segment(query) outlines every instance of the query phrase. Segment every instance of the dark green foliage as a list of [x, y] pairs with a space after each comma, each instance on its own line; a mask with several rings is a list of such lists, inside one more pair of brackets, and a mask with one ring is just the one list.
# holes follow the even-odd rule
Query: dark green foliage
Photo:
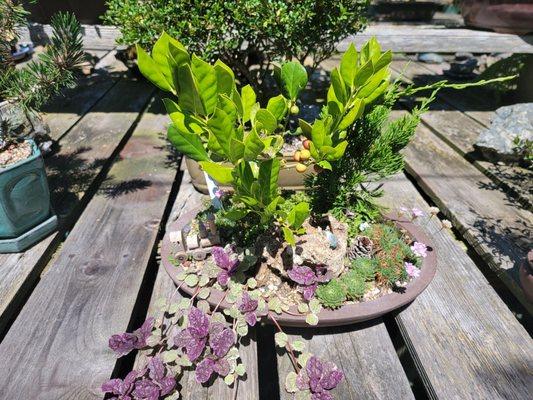
[[294, 57], [302, 62], [308, 56], [312, 56], [315, 66], [334, 52], [336, 43], [342, 38], [359, 31], [365, 23], [364, 13], [368, 5], [368, 0], [330, 0], [318, 1], [258, 0], [236, 1], [206, 0], [107, 0], [108, 10], [104, 18], [105, 22], [119, 27], [122, 35], [119, 43], [128, 45], [139, 44], [145, 48], [152, 46], [163, 30], [187, 46], [191, 52], [213, 62], [218, 57], [236, 72], [243, 83], [257, 83], [258, 79], [262, 79], [273, 61], [285, 58], [290, 59]]
[[350, 268], [365, 281], [370, 282], [368, 281], [373, 281], [375, 277], [376, 269], [377, 264], [375, 259], [362, 257], [358, 257], [350, 261], [351, 263]]
[[325, 307], [333, 309], [340, 307], [346, 301], [347, 295], [346, 287], [342, 284], [339, 279], [334, 279], [326, 283], [321, 285], [317, 288], [316, 295], [321, 304]]
[[221, 211], [216, 214], [216, 224], [220, 232], [221, 237], [224, 243], [233, 243], [240, 247], [252, 247], [255, 243], [258, 236], [265, 232], [268, 227], [268, 224], [261, 224], [258, 215], [251, 213], [237, 221], [230, 219], [225, 215], [233, 209], [231, 206], [225, 211]]
[[365, 293], [366, 289], [366, 283], [364, 278], [359, 274], [357, 270], [349, 270], [340, 279], [341, 283], [345, 288], [348, 300], [357, 300], [362, 298]]
[[52, 18], [51, 25], [54, 32], [50, 43], [36, 61], [30, 62], [26, 67], [21, 69], [9, 68], [3, 69], [0, 74], [0, 98], [15, 102], [27, 109], [38, 109], [52, 96], [58, 94], [62, 88], [72, 86], [75, 81], [72, 71], [83, 61], [81, 27], [73, 15], [68, 13], [59, 13]]
[[374, 220], [380, 215], [380, 209], [374, 200], [382, 194], [380, 187], [375, 182], [402, 170], [404, 163], [400, 150], [406, 146], [413, 135], [419, 120], [419, 112], [408, 114], [389, 122], [391, 108], [387, 103], [373, 107], [362, 119], [357, 120], [348, 132], [348, 146], [343, 157], [333, 165], [333, 171], [324, 171], [320, 174], [309, 178], [306, 183], [314, 211], [322, 213], [330, 210], [335, 216], [342, 218], [348, 209], [357, 216], [352, 220], [353, 224], [358, 225], [361, 221]]

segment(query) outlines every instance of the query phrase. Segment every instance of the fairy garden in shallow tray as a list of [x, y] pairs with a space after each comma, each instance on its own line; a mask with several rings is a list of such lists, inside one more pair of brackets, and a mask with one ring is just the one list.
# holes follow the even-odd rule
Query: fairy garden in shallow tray
[[[343, 373], [333, 363], [310, 354], [302, 340], [290, 341], [282, 326], [327, 326], [347, 324], [376, 317], [411, 302], [429, 283], [435, 272], [435, 256], [421, 225], [414, 221], [432, 217], [415, 208], [382, 209], [375, 201], [383, 191], [378, 181], [403, 169], [401, 151], [412, 137], [420, 116], [445, 82], [423, 88], [431, 91], [414, 112], [394, 120], [389, 117], [392, 107], [400, 96], [422, 90], [389, 83], [392, 52], [382, 52], [376, 40], [370, 40], [358, 53], [352, 44], [330, 76], [331, 82], [321, 114], [314, 122], [298, 119], [299, 106], [298, 93], [307, 85], [307, 70], [296, 61], [283, 62], [272, 71], [280, 89], [263, 106], [257, 102], [253, 88], [248, 85], [238, 89], [233, 72], [222, 62], [209, 63], [191, 54], [177, 41], [164, 33], [149, 54], [137, 48], [141, 73], [162, 90], [172, 93], [164, 102], [172, 123], [167, 137], [179, 151], [200, 164], [206, 175], [210, 197], [170, 225], [162, 243], [162, 264], [184, 296], [159, 301], [160, 312], [151, 317], [135, 332], [113, 335], [108, 344], [120, 357], [134, 350], [143, 350], [143, 363], [123, 379], [113, 379], [102, 386], [104, 391], [119, 399], [179, 398], [177, 383], [184, 371], [191, 370], [199, 384], [209, 384], [219, 376], [228, 386], [246, 377], [246, 368], [239, 355], [239, 346], [251, 327], [270, 322], [278, 328], [274, 342], [288, 352], [295, 370], [286, 377], [286, 389], [299, 399], [332, 400], [332, 390], [343, 380]], [[281, 153], [285, 135], [301, 136], [302, 147], [294, 153], [297, 171], [305, 175], [305, 192], [284, 192], [277, 186], [280, 169], [287, 168]], [[231, 185], [232, 190], [221, 192], [219, 184]]]

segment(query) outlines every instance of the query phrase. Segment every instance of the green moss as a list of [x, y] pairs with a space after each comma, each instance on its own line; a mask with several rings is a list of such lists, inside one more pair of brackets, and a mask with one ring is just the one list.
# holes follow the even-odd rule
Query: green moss
[[350, 270], [341, 277], [341, 283], [344, 285], [348, 299], [353, 300], [357, 300], [362, 298], [365, 293], [366, 289], [366, 285], [365, 281], [361, 275], [355, 270]]
[[346, 301], [347, 295], [346, 289], [344, 285], [342, 285], [338, 279], [334, 279], [327, 283], [328, 284], [321, 285], [317, 288], [316, 295], [320, 302], [324, 307], [334, 309], [339, 307]]

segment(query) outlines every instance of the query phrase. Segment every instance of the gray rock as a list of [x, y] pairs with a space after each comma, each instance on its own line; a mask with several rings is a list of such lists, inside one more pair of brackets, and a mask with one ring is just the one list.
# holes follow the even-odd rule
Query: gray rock
[[502, 107], [496, 110], [496, 114], [494, 118], [491, 122], [491, 126], [481, 133], [474, 147], [480, 151], [484, 157], [492, 161], [496, 161], [513, 162], [520, 161], [520, 156], [515, 150], [514, 140], [517, 136], [522, 140], [533, 140], [533, 103], [524, 103]]
[[419, 53], [417, 57], [418, 61], [431, 64], [439, 64], [443, 62], [445, 62], [444, 61], [443, 57], [436, 53]]

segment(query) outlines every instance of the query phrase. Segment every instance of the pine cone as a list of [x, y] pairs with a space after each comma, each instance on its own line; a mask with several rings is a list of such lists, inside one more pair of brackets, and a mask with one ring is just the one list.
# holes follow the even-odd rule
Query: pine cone
[[348, 258], [353, 259], [359, 257], [363, 257], [370, 258], [372, 254], [373, 248], [373, 242], [369, 237], [365, 236], [357, 236], [352, 242], [349, 247], [347, 253]]

